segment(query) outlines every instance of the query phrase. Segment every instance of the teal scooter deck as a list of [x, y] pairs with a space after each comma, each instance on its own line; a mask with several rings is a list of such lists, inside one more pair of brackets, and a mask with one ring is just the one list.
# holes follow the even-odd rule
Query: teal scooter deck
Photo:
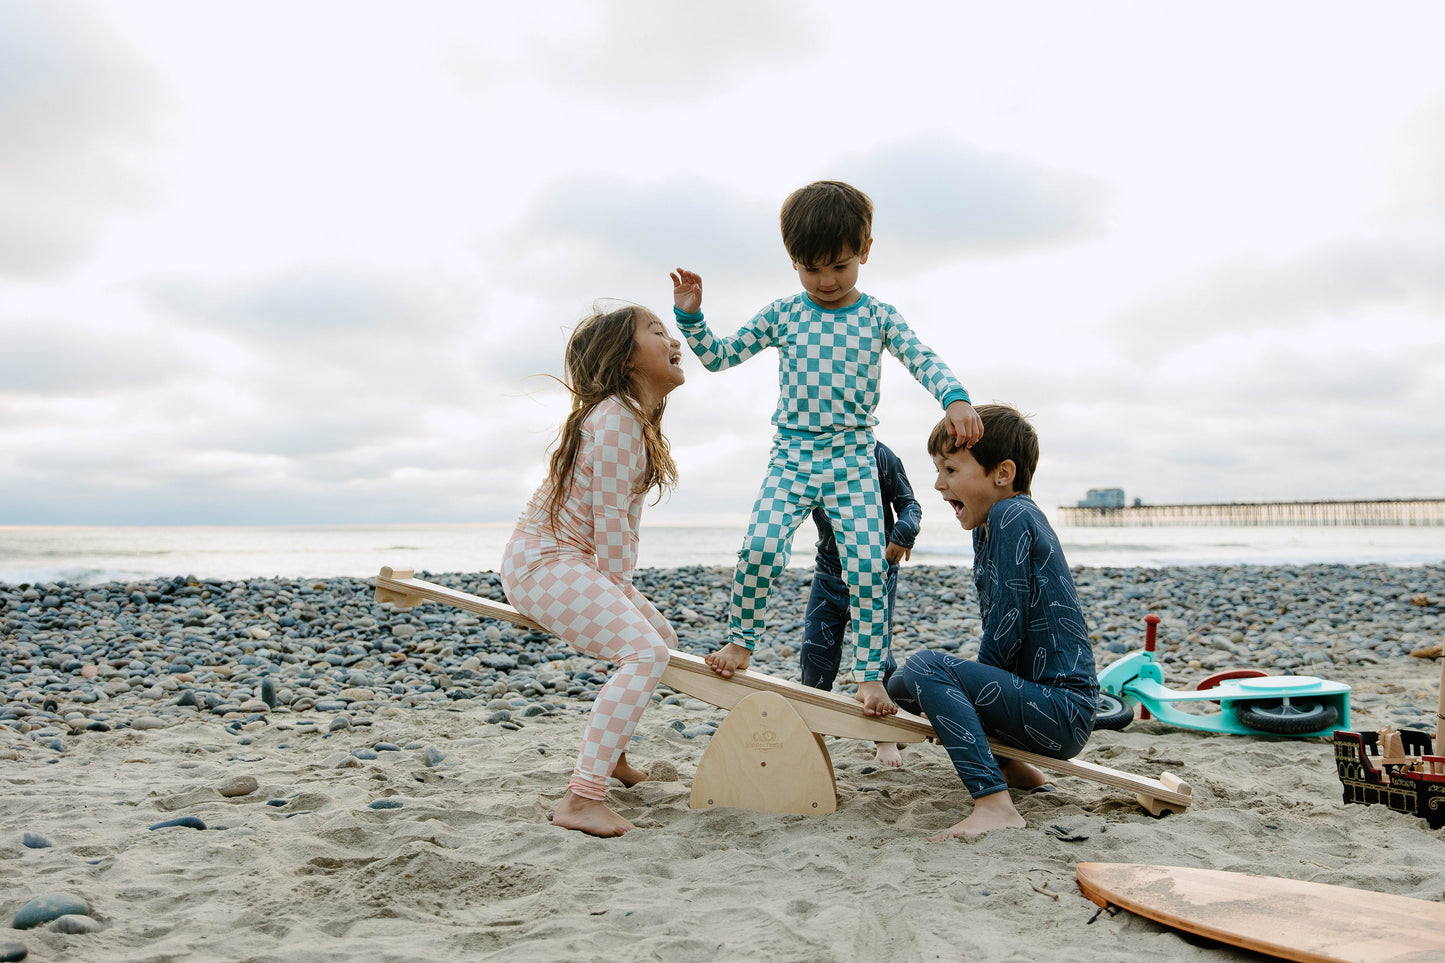
[[[1309, 676], [1278, 676], [1260, 675], [1225, 679], [1209, 689], [1175, 690], [1164, 685], [1162, 668], [1154, 661], [1155, 633], [1159, 618], [1152, 614], [1146, 617], [1146, 650], [1127, 655], [1106, 667], [1099, 675], [1100, 690], [1144, 710], [1167, 724], [1210, 732], [1250, 735], [1329, 736], [1337, 729], [1350, 729], [1349, 685]], [[1334, 713], [1322, 712], [1329, 719], [1310, 731], [1278, 731], [1249, 724], [1241, 718], [1241, 711], [1257, 716], [1262, 706], [1286, 715], [1296, 704], [1334, 708]], [[1211, 713], [1182, 712], [1183, 703], [1219, 703], [1220, 711]]]

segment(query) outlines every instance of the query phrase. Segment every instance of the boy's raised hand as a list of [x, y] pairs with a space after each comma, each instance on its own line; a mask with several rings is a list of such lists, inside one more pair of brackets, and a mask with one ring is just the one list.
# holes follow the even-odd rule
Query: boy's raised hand
[[949, 433], [956, 443], [969, 448], [983, 437], [983, 425], [980, 417], [969, 402], [959, 400], [951, 403], [946, 410], [946, 417]]
[[669, 273], [674, 285], [674, 293], [675, 305], [680, 311], [690, 314], [696, 314], [700, 311], [702, 295], [702, 281], [699, 274], [678, 267], [675, 272]]

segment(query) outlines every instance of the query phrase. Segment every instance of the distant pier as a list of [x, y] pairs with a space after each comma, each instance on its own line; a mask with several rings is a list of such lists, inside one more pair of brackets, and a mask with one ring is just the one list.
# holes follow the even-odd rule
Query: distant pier
[[1092, 527], [1122, 526], [1445, 526], [1445, 498], [1429, 499], [1333, 500], [1291, 502], [1238, 502], [1203, 504], [1109, 506], [1095, 505], [1059, 506], [1057, 519], [1061, 525]]

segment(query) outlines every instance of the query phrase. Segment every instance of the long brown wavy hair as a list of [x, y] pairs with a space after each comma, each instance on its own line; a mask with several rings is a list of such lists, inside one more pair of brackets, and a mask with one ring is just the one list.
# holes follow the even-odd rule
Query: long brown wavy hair
[[580, 322], [571, 335], [565, 353], [565, 384], [572, 397], [572, 407], [559, 432], [557, 446], [551, 457], [549, 475], [552, 488], [547, 506], [553, 528], [570, 487], [582, 436], [581, 425], [597, 404], [614, 395], [637, 417], [643, 428], [647, 464], [632, 490], [635, 495], [658, 489], [657, 500], [676, 485], [677, 472], [668, 441], [661, 431], [661, 421], [666, 405], [665, 395], [651, 411], [644, 411], [636, 397], [630, 363], [636, 342], [636, 325], [640, 314], [652, 315], [638, 304], [607, 310], [595, 304], [593, 313]]

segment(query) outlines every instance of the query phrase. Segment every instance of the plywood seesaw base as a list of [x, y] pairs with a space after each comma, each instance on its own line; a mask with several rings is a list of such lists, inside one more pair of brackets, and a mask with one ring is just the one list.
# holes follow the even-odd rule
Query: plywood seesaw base
[[[697, 809], [699, 799], [732, 799], [710, 805], [734, 805], [766, 812], [833, 812], [836, 807], [836, 793], [830, 789], [827, 806], [812, 807], [822, 782], [817, 773], [824, 771], [830, 788], [834, 785], [832, 766], [821, 737], [826, 735], [877, 742], [916, 743], [934, 736], [927, 720], [904, 712], [885, 717], [868, 716], [858, 701], [751, 670], [740, 670], [727, 680], [713, 672], [700, 657], [672, 649], [662, 681], [673, 689], [730, 712], [715, 734], [700, 763], [691, 804]], [[1060, 760], [989, 742], [995, 757], [1016, 759], [1056, 773], [1076, 776], [1133, 793], [1138, 802], [1153, 815], [1184, 811], [1191, 802], [1191, 787], [1173, 773], [1165, 772], [1157, 780], [1078, 760]], [[428, 602], [447, 604], [480, 615], [545, 632], [512, 606], [414, 578], [414, 571], [383, 567], [375, 580], [375, 600], [405, 608]], [[732, 716], [753, 694], [774, 694], [803, 724], [802, 733], [789, 726], [788, 750], [798, 760], [796, 765], [763, 764], [779, 748], [767, 748], [777, 740], [755, 739], [746, 725], [728, 726]], [[721, 789], [699, 798], [697, 783], [716, 787], [712, 773], [748, 773], [753, 790], [733, 796]], [[792, 797], [781, 788], [796, 781], [811, 786]], [[749, 705], [749, 714], [774, 703], [758, 701]], [[821, 750], [821, 761], [806, 747], [810, 744]], [[797, 805], [803, 799], [806, 809], [776, 808]], [[787, 773], [787, 780], [773, 780], [778, 772]]]
[[731, 806], [776, 813], [825, 814], [836, 811], [836, 788], [831, 760], [822, 737], [811, 731], [801, 716], [787, 700], [773, 692], [757, 692], [740, 699], [715, 732], [697, 770], [690, 799], [692, 809]]

